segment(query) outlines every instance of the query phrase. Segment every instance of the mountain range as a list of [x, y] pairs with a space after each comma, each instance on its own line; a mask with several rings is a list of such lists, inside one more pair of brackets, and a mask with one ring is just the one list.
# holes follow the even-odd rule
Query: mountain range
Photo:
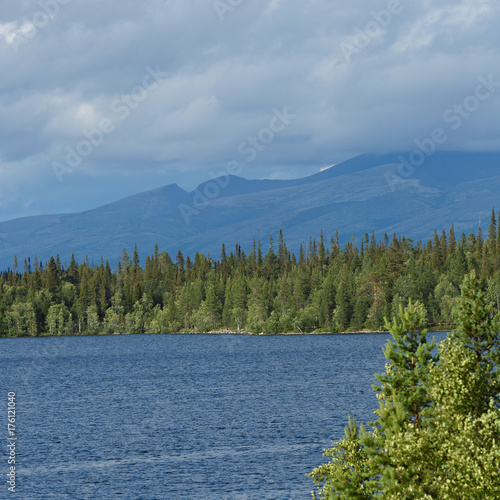
[[174, 257], [179, 249], [185, 254], [193, 255], [196, 251], [219, 258], [223, 242], [229, 254], [237, 242], [245, 252], [251, 248], [253, 240], [260, 240], [267, 252], [269, 236], [277, 237], [279, 229], [283, 230], [288, 249], [297, 252], [301, 243], [319, 235], [322, 229], [327, 239], [338, 230], [341, 243], [350, 240], [354, 234], [358, 239], [373, 231], [377, 237], [401, 233], [415, 241], [431, 238], [435, 230], [448, 230], [453, 222], [456, 233], [476, 231], [480, 220], [487, 229], [492, 206], [500, 207], [500, 153], [435, 152], [422, 162], [423, 154], [361, 155], [305, 178], [289, 180], [248, 180], [228, 174], [206, 182], [190, 193], [173, 184], [145, 192], [81, 213], [34, 216], [0, 222], [0, 270], [10, 267], [16, 254], [20, 265], [28, 257], [44, 262], [52, 255], [59, 254], [62, 263], [69, 262], [73, 251], [78, 262], [88, 259], [97, 265], [102, 254], [115, 267], [123, 248], [130, 252], [136, 242], [142, 259], [153, 251], [155, 244]]

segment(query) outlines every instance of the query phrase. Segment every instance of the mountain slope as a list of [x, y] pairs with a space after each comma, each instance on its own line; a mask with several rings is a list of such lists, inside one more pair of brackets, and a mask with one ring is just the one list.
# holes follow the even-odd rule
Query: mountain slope
[[362, 155], [305, 178], [284, 181], [250, 180], [229, 176], [203, 183], [190, 194], [174, 184], [135, 195], [99, 208], [81, 213], [29, 217], [0, 223], [0, 270], [11, 266], [15, 253], [21, 265], [25, 257], [37, 258], [44, 262], [52, 255], [59, 254], [63, 262], [68, 262], [73, 251], [79, 262], [87, 256], [96, 263], [102, 254], [115, 266], [123, 247], [130, 251], [137, 242], [141, 256], [151, 253], [156, 242], [160, 249], [175, 255], [178, 249], [191, 254], [198, 251], [218, 257], [223, 242], [230, 251], [237, 242], [247, 251], [251, 246], [253, 239], [261, 240], [265, 249], [270, 234], [276, 236], [279, 229], [283, 229], [288, 247], [296, 252], [302, 241], [319, 234], [322, 228], [326, 237], [338, 230], [342, 241], [350, 239], [354, 233], [359, 237], [373, 230], [379, 237], [386, 233], [402, 233], [415, 240], [432, 237], [434, 229], [448, 229], [453, 222], [458, 232], [476, 230], [481, 216], [487, 226], [492, 205], [500, 207], [500, 153], [471, 153], [439, 152], [430, 157], [408, 177], [401, 176], [399, 154], [380, 156]]

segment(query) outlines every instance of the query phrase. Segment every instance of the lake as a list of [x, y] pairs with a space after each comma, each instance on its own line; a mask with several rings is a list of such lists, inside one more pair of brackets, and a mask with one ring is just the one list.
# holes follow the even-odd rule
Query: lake
[[[322, 450], [341, 437], [350, 412], [360, 421], [371, 421], [377, 402], [370, 384], [374, 382], [373, 373], [383, 372], [385, 361], [381, 349], [390, 336], [385, 334], [357, 334], [353, 335], [256, 336], [228, 335], [137, 335], [0, 339], [2, 432], [6, 443], [7, 392], [16, 392], [16, 491], [22, 499], [260, 499], [308, 499], [314, 484], [304, 475], [323, 462]], [[8, 468], [6, 455], [0, 468], [5, 479]], [[7, 498], [7, 486], [4, 480], [0, 498]]]

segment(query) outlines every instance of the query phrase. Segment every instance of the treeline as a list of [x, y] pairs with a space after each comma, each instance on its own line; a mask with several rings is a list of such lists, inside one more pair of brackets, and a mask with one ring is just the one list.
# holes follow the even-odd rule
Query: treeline
[[395, 235], [379, 241], [367, 234], [358, 243], [354, 238], [341, 249], [337, 235], [326, 242], [323, 235], [301, 247], [298, 255], [289, 252], [281, 231], [276, 245], [271, 237], [265, 252], [258, 241], [246, 255], [238, 244], [233, 252], [227, 253], [223, 244], [220, 258], [216, 259], [197, 253], [193, 259], [179, 251], [175, 258], [157, 248], [142, 264], [136, 247], [131, 257], [124, 249], [116, 270], [112, 271], [108, 262], [101, 259], [100, 266], [91, 266], [88, 261], [62, 264], [58, 256], [45, 263], [25, 260], [22, 272], [15, 257], [12, 270], [0, 274], [0, 336], [51, 334], [55, 335], [112, 333], [116, 332], [145, 333], [205, 332], [220, 329], [273, 333], [293, 331], [340, 331], [384, 328], [384, 317], [392, 316], [411, 299], [425, 305], [428, 326], [454, 324], [454, 307], [464, 275], [475, 270], [483, 281], [489, 301], [500, 304], [500, 228], [493, 209], [488, 234], [478, 231], [457, 238], [453, 226], [448, 232], [436, 233], [426, 244]]

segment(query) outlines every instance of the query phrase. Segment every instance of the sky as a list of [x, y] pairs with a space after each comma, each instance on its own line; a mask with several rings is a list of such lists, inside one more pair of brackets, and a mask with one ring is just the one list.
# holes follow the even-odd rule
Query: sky
[[93, 208], [141, 191], [173, 183], [189, 191], [212, 177], [229, 172], [248, 178], [284, 179], [306, 176], [359, 154], [410, 151], [418, 144], [429, 144], [435, 128], [447, 129], [446, 139], [429, 146], [447, 150], [500, 151], [500, 3], [496, 0], [147, 0], [2, 0], [0, 17], [0, 220], [49, 213], [75, 212]]

